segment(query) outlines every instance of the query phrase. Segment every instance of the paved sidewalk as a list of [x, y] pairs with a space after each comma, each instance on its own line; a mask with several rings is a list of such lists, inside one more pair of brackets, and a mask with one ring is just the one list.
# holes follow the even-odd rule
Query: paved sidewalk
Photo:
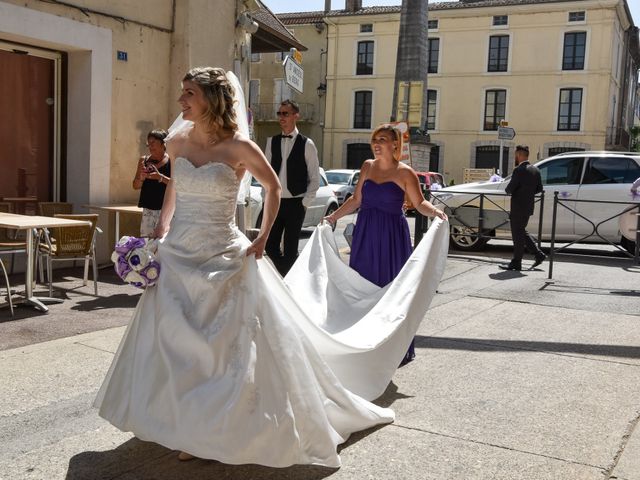
[[[86, 295], [93, 287], [68, 291], [69, 301], [52, 307], [50, 315], [31, 317], [21, 309], [18, 320], [0, 323], [0, 333], [8, 332], [14, 347], [0, 352], [0, 479], [323, 479], [479, 479], [576, 480], [607, 479], [640, 480], [640, 269], [622, 260], [589, 258], [578, 266], [565, 259], [555, 267], [555, 281], [547, 281], [545, 271], [500, 272], [495, 265], [509, 253], [498, 249], [488, 255], [464, 256], [452, 252], [439, 292], [419, 331], [417, 360], [399, 370], [379, 404], [392, 406], [398, 416], [395, 424], [357, 434], [341, 449], [342, 469], [299, 466], [283, 470], [254, 466], [230, 466], [211, 461], [177, 462], [176, 453], [120, 432], [99, 418], [91, 404], [115, 351], [138, 294], [132, 287], [120, 285], [105, 273], [99, 299]], [[60, 338], [28, 344], [29, 332], [20, 331], [22, 324], [36, 330], [47, 325], [48, 337], [36, 333], [32, 340], [55, 338], [55, 324], [61, 324]], [[71, 331], [73, 322], [79, 322], [78, 335]]]

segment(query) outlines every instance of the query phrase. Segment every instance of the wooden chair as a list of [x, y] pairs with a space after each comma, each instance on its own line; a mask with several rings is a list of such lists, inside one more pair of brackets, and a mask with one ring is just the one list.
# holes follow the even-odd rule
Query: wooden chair
[[[0, 228], [0, 255], [7, 254], [11, 254], [11, 266], [10, 273], [13, 274], [15, 261], [14, 263], [15, 253], [26, 253], [26, 241], [17, 237], [17, 231], [4, 228]], [[13, 204], [9, 202], [0, 202], [0, 212], [5, 213], [13, 213]]]
[[14, 311], [12, 299], [12, 295], [11, 288], [5, 266], [1, 259], [0, 260], [0, 266], [4, 275], [7, 291], [7, 295], [8, 303], [10, 308], [11, 316], [14, 317]]
[[[49, 295], [52, 296], [52, 261], [84, 260], [84, 266], [83, 285], [87, 285], [88, 279], [89, 262], [92, 262], [93, 269], [94, 293], [98, 295], [97, 273], [98, 275], [95, 248], [95, 239], [99, 214], [82, 214], [70, 215], [56, 214], [55, 217], [60, 218], [88, 221], [92, 224], [85, 226], [63, 227], [53, 228], [45, 234], [45, 243], [40, 244], [39, 251], [41, 257], [46, 257], [47, 267], [47, 276], [49, 287]], [[51, 236], [55, 239], [53, 243]]]
[[[65, 202], [38, 202], [38, 215], [52, 217], [58, 214], [73, 214], [73, 204]], [[42, 260], [41, 258], [39, 245], [45, 242], [44, 236], [44, 232], [40, 232], [43, 233], [37, 237], [36, 248], [36, 260], [35, 264], [36, 270], [39, 270], [40, 282], [44, 284], [44, 276]], [[73, 260], [73, 268], [77, 263]], [[51, 238], [52, 243], [55, 243], [55, 239]]]
[[53, 217], [59, 214], [73, 214], [73, 206], [71, 203], [61, 202], [38, 202], [38, 209], [39, 215], [44, 216]]

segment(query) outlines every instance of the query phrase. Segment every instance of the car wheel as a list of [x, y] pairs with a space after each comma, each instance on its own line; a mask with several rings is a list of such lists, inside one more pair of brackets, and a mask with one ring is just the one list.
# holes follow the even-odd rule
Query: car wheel
[[261, 228], [262, 218], [262, 212], [260, 212], [256, 221], [256, 223], [255, 228], [259, 229]]
[[337, 205], [332, 203], [332, 204], [329, 205], [326, 211], [325, 216], [326, 216], [330, 215], [338, 209]]
[[623, 236], [621, 239], [621, 246], [625, 248], [627, 251], [633, 255], [635, 255], [635, 242], [632, 241]]
[[344, 201], [343, 203], [347, 201], [352, 195], [351, 194], [347, 194], [345, 197]]
[[457, 250], [468, 251], [477, 251], [483, 249], [488, 242], [488, 239], [475, 237], [476, 230], [463, 226], [459, 226], [453, 225], [450, 230], [450, 245]]

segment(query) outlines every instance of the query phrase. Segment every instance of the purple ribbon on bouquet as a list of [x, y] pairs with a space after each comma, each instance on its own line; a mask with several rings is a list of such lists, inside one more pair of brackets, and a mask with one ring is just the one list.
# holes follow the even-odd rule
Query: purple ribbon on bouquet
[[156, 259], [155, 254], [157, 250], [157, 241], [146, 238], [123, 236], [117, 243], [111, 257], [114, 264], [114, 268], [119, 277], [126, 283], [128, 283], [138, 288], [144, 288], [155, 285], [159, 277], [161, 268], [159, 263]]

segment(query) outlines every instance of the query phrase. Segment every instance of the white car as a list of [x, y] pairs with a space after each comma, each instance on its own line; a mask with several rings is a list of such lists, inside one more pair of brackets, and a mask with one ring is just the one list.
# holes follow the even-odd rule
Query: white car
[[360, 176], [360, 171], [351, 169], [334, 169], [326, 172], [326, 176], [329, 184], [336, 196], [340, 205], [342, 205], [349, 197], [353, 195]]
[[[331, 188], [328, 184], [324, 170], [320, 168], [319, 184], [320, 185], [316, 195], [311, 205], [307, 208], [303, 224], [303, 228], [316, 226], [322, 221], [323, 217], [332, 213], [338, 208], [338, 201]], [[249, 210], [250, 208], [250, 224], [252, 227], [259, 228], [262, 220], [262, 205], [263, 201], [262, 194], [262, 185], [253, 177], [250, 189]]]
[[[603, 239], [592, 233], [593, 227], [585, 217], [598, 226], [598, 233], [610, 242], [623, 245], [630, 252], [634, 251], [636, 243], [621, 235], [619, 214], [630, 205], [601, 203], [597, 201], [632, 202], [630, 186], [640, 175], [640, 153], [608, 152], [568, 152], [541, 161], [535, 164], [539, 168], [545, 193], [541, 234], [544, 241], [551, 240], [554, 196], [554, 192], [558, 192], [559, 198], [570, 210], [559, 204], [557, 209], [556, 232], [556, 241], [565, 242], [578, 240], [585, 236], [591, 235], [581, 241], [587, 243], [606, 243]], [[468, 234], [478, 232], [479, 194], [504, 193], [510, 177], [496, 182], [473, 183], [454, 186], [432, 192], [434, 204], [444, 208], [450, 219], [452, 246], [460, 250], [479, 250], [488, 242], [489, 238], [478, 238]], [[483, 233], [492, 238], [511, 239], [508, 217], [510, 206], [510, 196], [489, 196], [484, 197]], [[537, 237], [540, 214], [538, 201], [528, 225], [528, 231]], [[595, 200], [596, 203], [577, 202], [573, 200]]]

